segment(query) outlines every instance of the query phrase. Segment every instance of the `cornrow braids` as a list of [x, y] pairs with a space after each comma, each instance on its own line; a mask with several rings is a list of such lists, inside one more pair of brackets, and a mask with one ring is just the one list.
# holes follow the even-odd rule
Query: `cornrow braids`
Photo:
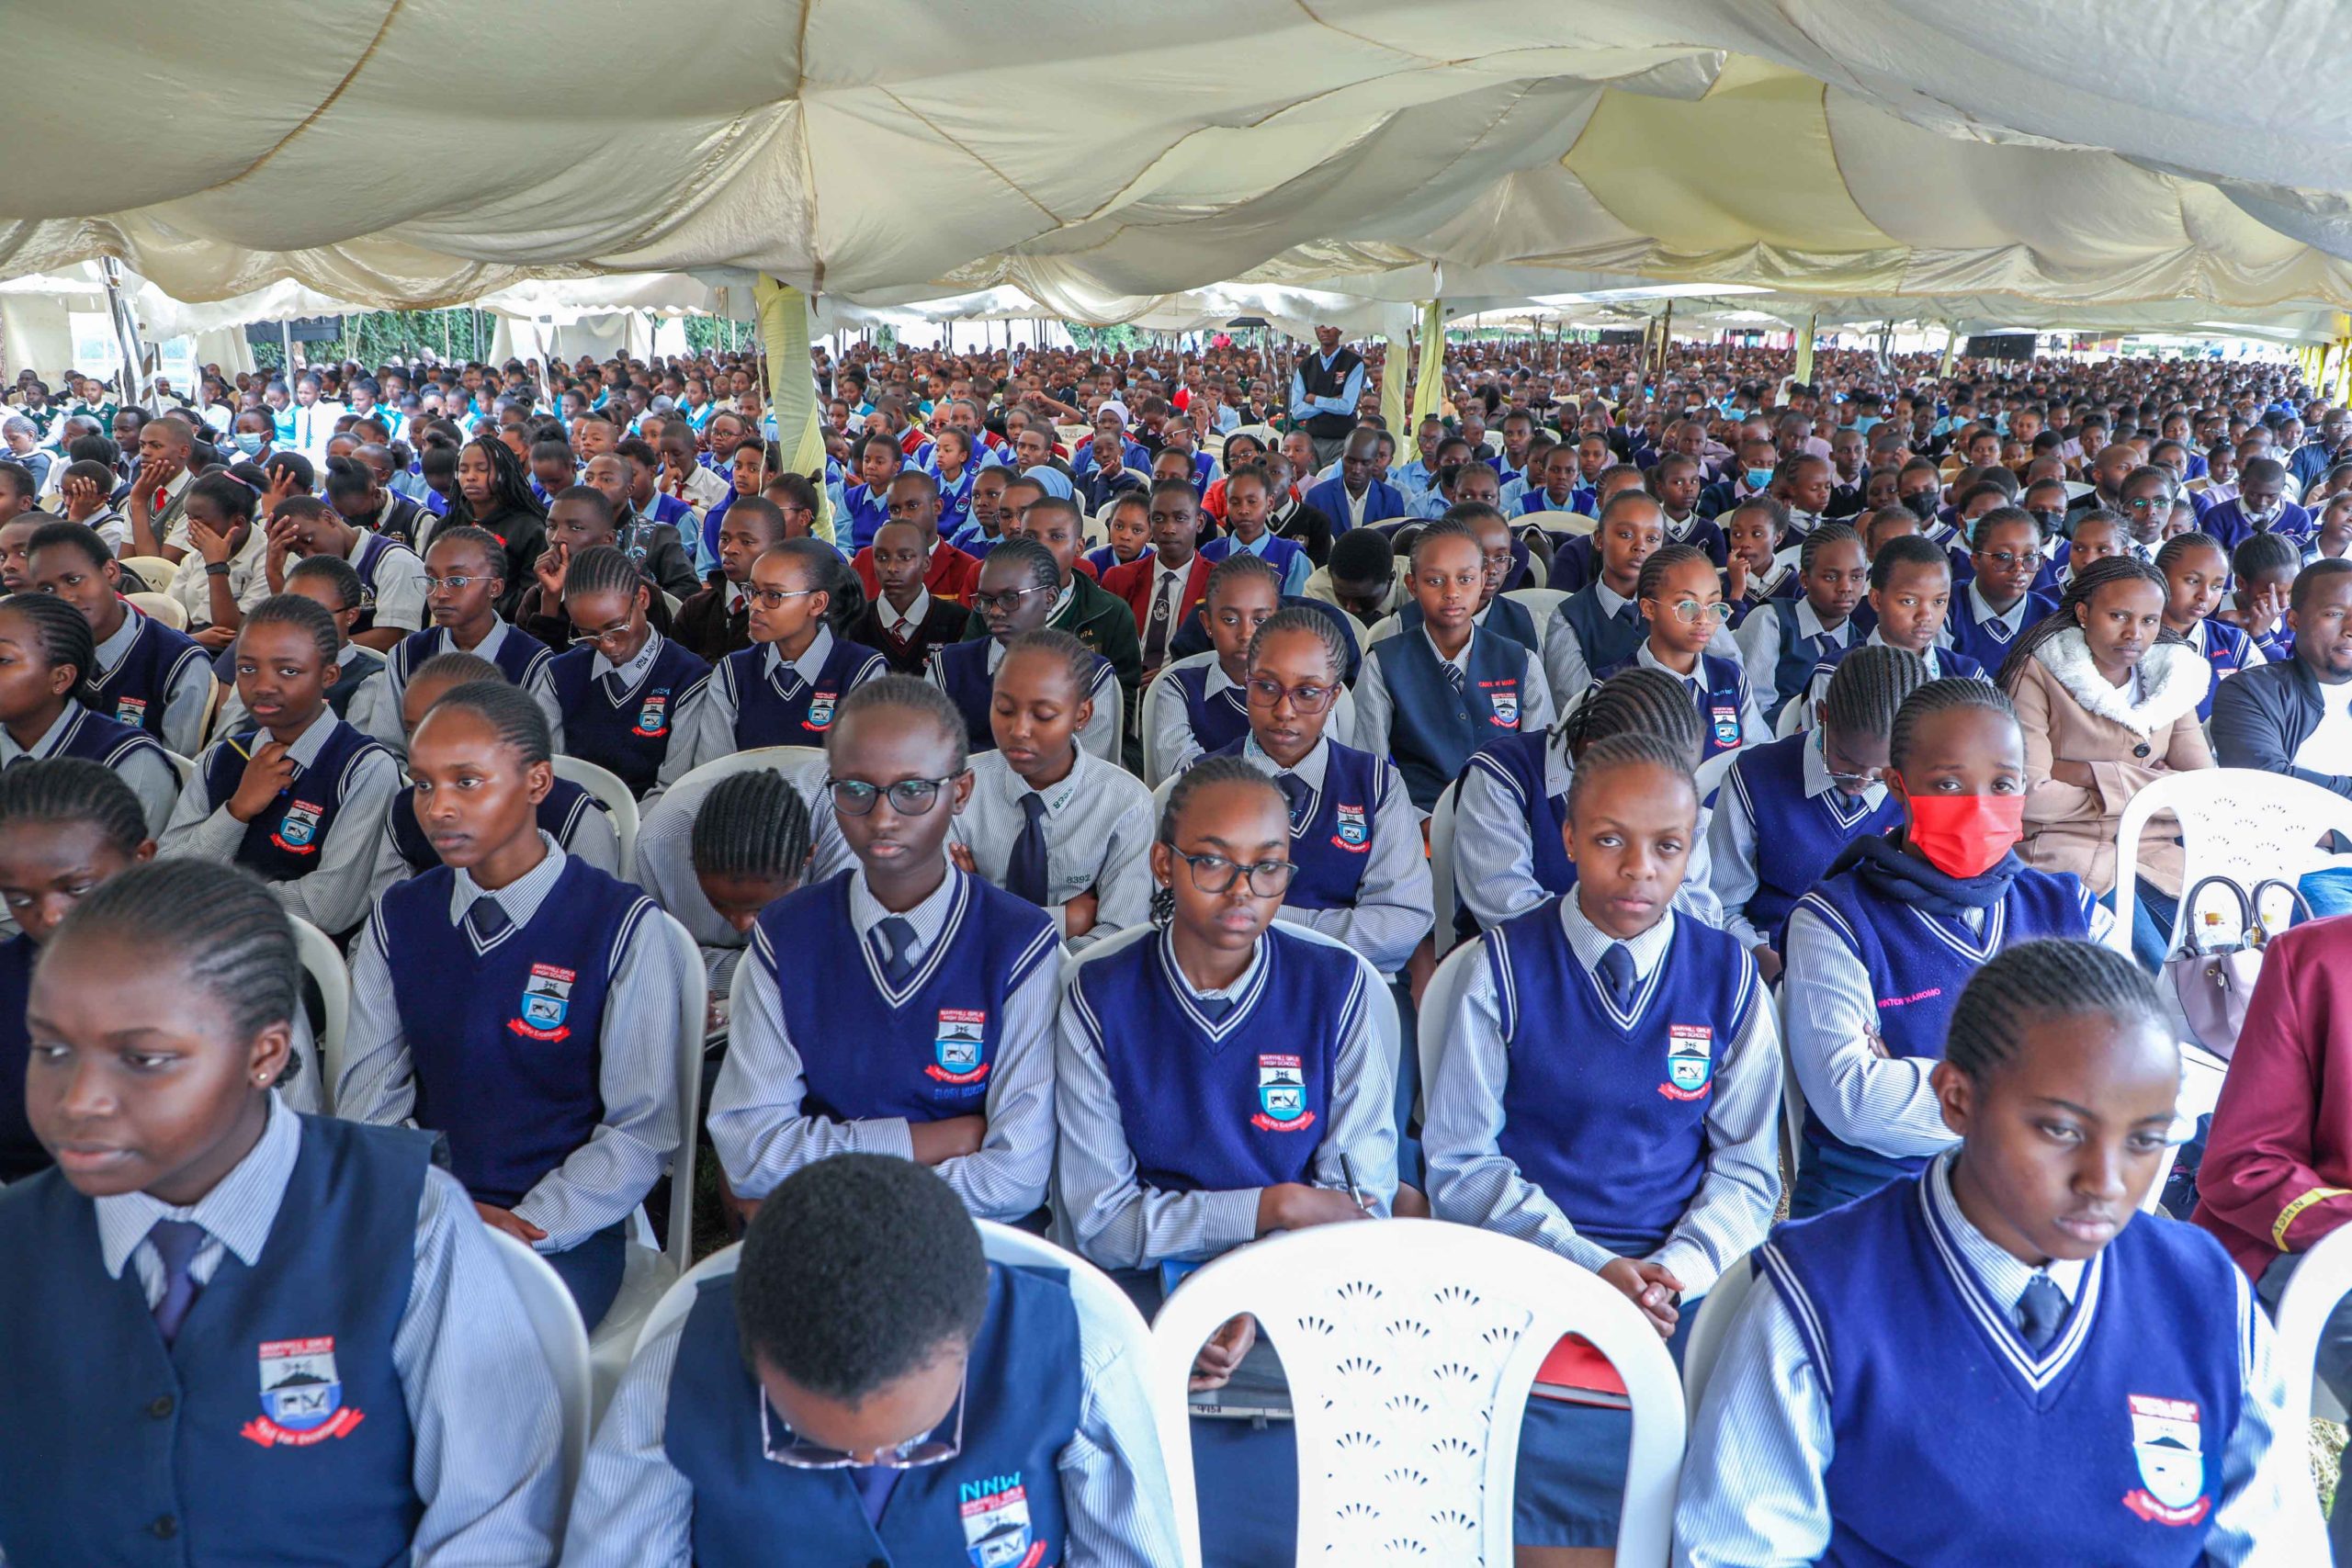
[[432, 657], [418, 666], [408, 677], [411, 684], [436, 682], [447, 682], [453, 685], [480, 682], [498, 682], [506, 680], [505, 672], [492, 661], [479, 655], [451, 650]]
[[2278, 534], [2264, 531], [2250, 536], [2240, 542], [2232, 553], [2231, 569], [2233, 576], [2243, 579], [2301, 564], [2301, 550], [2293, 541]]
[[1417, 570], [1421, 558], [1431, 543], [1446, 538], [1458, 538], [1467, 540], [1483, 553], [1475, 531], [1469, 524], [1453, 518], [1450, 514], [1431, 520], [1419, 529], [1408, 551], [1408, 570]]
[[989, 552], [989, 559], [1001, 559], [1025, 567], [1028, 574], [1027, 588], [1056, 592], [1059, 585], [1059, 566], [1050, 549], [1041, 541], [1023, 534], [1003, 538]]
[[452, 710], [466, 710], [482, 718], [493, 728], [499, 744], [515, 748], [526, 766], [553, 761], [551, 729], [544, 711], [536, 697], [503, 679], [471, 681], [454, 686], [434, 702], [425, 717]]
[[216, 862], [173, 857], [135, 866], [108, 880], [78, 902], [43, 948], [40, 963], [55, 962], [58, 952], [81, 941], [110, 940], [149, 969], [167, 961], [181, 964], [188, 986], [220, 1008], [233, 1033], [248, 1038], [272, 1025], [291, 1023], [298, 1005], [301, 970], [293, 930], [281, 906], [261, 881], [240, 868]]
[[365, 586], [355, 569], [345, 559], [330, 556], [311, 556], [293, 563], [287, 571], [286, 578], [289, 590], [297, 581], [320, 581], [332, 586], [337, 599], [340, 612], [359, 609], [365, 596]]
[[1667, 544], [1645, 558], [1639, 571], [1635, 594], [1636, 601], [1656, 598], [1661, 590], [1667, 575], [1678, 568], [1702, 561], [1712, 566], [1712, 560], [1703, 550], [1687, 544]]
[[[1203, 759], [1176, 777], [1161, 810], [1157, 829], [1157, 842], [1174, 848], [1178, 823], [1194, 795], [1204, 789], [1222, 784], [1254, 784], [1268, 792], [1287, 815], [1288, 804], [1270, 776], [1238, 756], [1211, 756]], [[1150, 903], [1150, 919], [1154, 925], [1165, 927], [1172, 918], [1174, 902], [1172, 888], [1156, 886]]]
[[116, 772], [98, 763], [74, 758], [37, 759], [0, 773], [0, 824], [22, 822], [51, 826], [85, 822], [97, 828], [107, 845], [128, 857], [148, 840], [143, 809], [137, 795]]
[[[2075, 616], [2076, 607], [2087, 604], [2100, 589], [2118, 582], [2141, 581], [2154, 586], [2162, 602], [2169, 598], [2169, 582], [2154, 566], [2127, 555], [2099, 559], [2071, 574], [2053, 612], [2023, 631], [2000, 666], [1996, 681], [2004, 692], [2013, 694], [2037, 649], [2065, 631], [2081, 629]], [[2156, 644], [2186, 645], [2185, 636], [2162, 626], [2160, 620]], [[2290, 562], [2300, 561], [2300, 550], [2281, 540]]]
[[1943, 1057], [1955, 1068], [1979, 1086], [2017, 1057], [2022, 1035], [2034, 1021], [2099, 1015], [2170, 1038], [2164, 1010], [2147, 974], [2129, 956], [2096, 943], [2076, 940], [2037, 940], [2008, 946], [1974, 972], [1961, 993], [1948, 1025]]
[[1566, 814], [1573, 819], [1577, 801], [1596, 779], [1618, 768], [1640, 765], [1663, 767], [1690, 784], [1691, 770], [1690, 755], [1671, 738], [1652, 732], [1626, 731], [1592, 741], [1583, 751], [1571, 776], [1566, 797]]
[[1335, 682], [1345, 670], [1351, 649], [1346, 633], [1333, 617], [1313, 608], [1296, 604], [1281, 607], [1262, 622], [1252, 635], [1246, 655], [1247, 661], [1253, 666], [1268, 638], [1290, 633], [1305, 633], [1315, 637], [1321, 644], [1329, 661], [1329, 668]]
[[1079, 701], [1087, 700], [1091, 690], [1096, 657], [1077, 637], [1057, 628], [1044, 627], [1017, 635], [1006, 645], [1002, 660], [999, 663], [997, 678], [1001, 680], [1004, 670], [1014, 655], [1025, 652], [1037, 652], [1061, 660]]
[[[426, 548], [427, 555], [450, 544], [470, 546], [478, 551], [484, 564], [484, 575], [504, 582], [507, 571], [505, 547], [498, 536], [488, 530], [469, 523], [445, 525], [434, 532]], [[503, 443], [491, 442], [491, 446], [503, 452]]]
[[1683, 683], [1663, 671], [1638, 666], [1625, 670], [1590, 688], [1560, 723], [1559, 736], [1571, 759], [1577, 759], [1598, 741], [1621, 734], [1645, 733], [1662, 737], [1682, 750], [1686, 767], [1696, 768], [1705, 740], [1695, 705]]
[[2164, 543], [2154, 556], [2154, 565], [2160, 573], [2168, 573], [2185, 557], [2199, 549], [2211, 548], [2222, 554], [2226, 567], [2229, 554], [2217, 537], [2199, 531], [2192, 531], [2173, 536]]
[[1824, 726], [1842, 736], [1889, 737], [1902, 705], [1928, 680], [1925, 660], [1909, 650], [1888, 646], [1866, 644], [1849, 652], [1837, 665], [1822, 700]]
[[892, 672], [858, 685], [841, 699], [826, 744], [829, 759], [834, 757], [845, 727], [842, 721], [876, 709], [890, 709], [920, 718], [928, 718], [953, 746], [954, 762], [950, 773], [960, 775], [968, 763], [968, 730], [961, 711], [943, 689], [917, 677]]
[[563, 598], [568, 602], [579, 596], [608, 592], [632, 595], [646, 584], [631, 558], [612, 546], [594, 546], [578, 552], [567, 560], [564, 570]]
[[1238, 551], [1212, 567], [1204, 586], [1204, 602], [1215, 602], [1236, 584], [1255, 581], [1265, 584], [1280, 604], [1283, 581], [1283, 574], [1262, 558], [1247, 551]]
[[776, 878], [799, 875], [810, 854], [812, 825], [808, 810], [797, 789], [784, 774], [766, 768], [752, 768], [727, 775], [712, 788], [695, 815], [690, 841], [690, 858], [695, 872], [705, 874]]
[[[1899, 705], [1889, 730], [1889, 767], [1899, 772], [1908, 755], [1919, 722], [1932, 715], [1957, 708], [1979, 708], [1997, 712], [2016, 723], [2013, 706], [2005, 692], [1973, 677], [1947, 677], [1927, 682], [1916, 687]], [[1859, 655], [1860, 649], [1849, 660]]]
[[281, 592], [265, 598], [244, 613], [239, 637], [255, 626], [276, 625], [294, 627], [311, 636], [320, 651], [322, 669], [334, 667], [344, 639], [331, 612], [315, 601], [300, 594]]
[[40, 592], [21, 592], [0, 598], [0, 615], [15, 615], [29, 626], [40, 655], [51, 670], [68, 664], [76, 670], [76, 681], [66, 695], [94, 708], [100, 705], [90, 682], [97, 668], [95, 636], [85, 618], [62, 598]]
[[1808, 534], [1799, 546], [1799, 570], [1809, 574], [1820, 551], [1829, 545], [1850, 541], [1860, 546], [1863, 542], [1853, 528], [1843, 524], [1823, 524]]

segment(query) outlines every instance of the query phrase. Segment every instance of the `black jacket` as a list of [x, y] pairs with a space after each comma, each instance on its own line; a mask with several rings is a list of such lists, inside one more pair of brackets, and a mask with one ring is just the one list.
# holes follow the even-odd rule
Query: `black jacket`
[[2210, 722], [2212, 747], [2221, 766], [2258, 770], [2296, 778], [2352, 798], [2352, 755], [2339, 760], [2346, 771], [2331, 773], [2297, 766], [2291, 761], [2298, 749], [2318, 728], [2325, 703], [2352, 703], [2352, 682], [2324, 686], [2300, 660], [2291, 660], [2239, 671], [2221, 681], [2215, 691]]

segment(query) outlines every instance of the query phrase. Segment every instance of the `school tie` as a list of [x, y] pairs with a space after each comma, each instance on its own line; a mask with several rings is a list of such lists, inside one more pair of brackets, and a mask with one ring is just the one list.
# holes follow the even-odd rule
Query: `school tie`
[[1613, 942], [1601, 953], [1597, 968], [1598, 976], [1616, 1010], [1622, 1013], [1630, 1011], [1634, 1001], [1636, 981], [1634, 962], [1629, 949], [1623, 942]]
[[1276, 774], [1274, 781], [1287, 801], [1289, 819], [1295, 830], [1304, 822], [1308, 813], [1312, 792], [1305, 780], [1291, 772]]
[[512, 920], [493, 897], [484, 895], [477, 897], [465, 912], [464, 925], [477, 948], [486, 949], [497, 942], [512, 926]]
[[1171, 616], [1166, 587], [1166, 579], [1173, 573], [1163, 573], [1154, 579], [1152, 602], [1148, 612], [1147, 632], [1141, 660], [1146, 668], [1156, 670], [1163, 660], [1169, 637]]
[[2067, 1303], [2063, 1292], [2047, 1274], [2037, 1272], [2026, 1285], [2016, 1308], [2022, 1337], [2030, 1352], [2040, 1356], [2055, 1337], [2067, 1312]]
[[146, 1236], [164, 1267], [164, 1288], [153, 1310], [153, 1319], [167, 1346], [173, 1342], [201, 1288], [192, 1274], [192, 1263], [207, 1235], [203, 1226], [191, 1221], [156, 1220]]
[[876, 922], [871, 936], [886, 983], [895, 989], [902, 987], [912, 976], [917, 966], [910, 954], [917, 935], [910, 920], [892, 914]]
[[1236, 1005], [1235, 999], [1228, 996], [1201, 996], [1194, 998], [1194, 1006], [1212, 1026], [1221, 1024], [1232, 1011]]
[[1465, 681], [1465, 672], [1460, 665], [1449, 661], [1442, 664], [1441, 669], [1453, 694], [1458, 698], [1464, 694]]
[[889, 1466], [851, 1466], [850, 1473], [857, 1490], [862, 1509], [870, 1526], [877, 1524], [903, 1472]]
[[1048, 886], [1046, 848], [1044, 827], [1047, 806], [1042, 795], [1033, 791], [1023, 795], [1020, 803], [1026, 820], [1011, 851], [1005, 884], [1006, 892], [1042, 907], [1046, 901]]

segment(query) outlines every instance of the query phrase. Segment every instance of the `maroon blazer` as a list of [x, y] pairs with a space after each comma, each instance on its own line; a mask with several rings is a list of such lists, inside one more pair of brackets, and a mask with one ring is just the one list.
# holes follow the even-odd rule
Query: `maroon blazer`
[[[1139, 637], [1148, 641], [1152, 592], [1160, 570], [1157, 551], [1135, 560], [1114, 568], [1102, 576], [1102, 584], [1105, 591], [1127, 604], [1136, 619]], [[1204, 597], [1211, 564], [1196, 553], [1191, 564], [1179, 610], [1168, 631], [1170, 642], [1187, 620], [1197, 612]]]

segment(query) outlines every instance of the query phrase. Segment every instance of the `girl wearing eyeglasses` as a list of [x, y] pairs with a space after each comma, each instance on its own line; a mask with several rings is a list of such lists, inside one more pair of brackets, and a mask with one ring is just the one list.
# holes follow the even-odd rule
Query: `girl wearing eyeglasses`
[[1628, 660], [1596, 672], [1601, 681], [1632, 667], [1657, 669], [1673, 677], [1685, 688], [1702, 722], [1702, 759], [1769, 741], [1773, 735], [1738, 660], [1706, 649], [1732, 612], [1713, 560], [1694, 546], [1672, 545], [1657, 549], [1644, 562], [1634, 594], [1647, 634]]
[[653, 786], [683, 713], [697, 699], [711, 671], [707, 662], [651, 628], [647, 617], [652, 589], [628, 557], [611, 546], [583, 549], [565, 563], [562, 595], [565, 613], [575, 632], [571, 649], [554, 659], [548, 671], [564, 716], [565, 751], [613, 772], [640, 798]]
[[863, 592], [854, 574], [830, 546], [812, 538], [782, 540], [753, 561], [745, 589], [751, 646], [719, 660], [697, 698], [682, 716], [658, 777], [665, 786], [704, 762], [738, 751], [784, 745], [822, 746], [848, 692], [888, 672], [888, 661], [879, 651], [847, 639], [843, 631], [864, 613]]
[[1984, 513], [1971, 527], [1973, 576], [1962, 585], [1955, 575], [1955, 591], [1945, 630], [1956, 649], [1989, 668], [1997, 668], [2018, 636], [2056, 609], [2054, 598], [2034, 590], [2045, 566], [2039, 525], [2029, 513], [2010, 505]]
[[[1034, 538], [1011, 536], [1000, 543], [982, 563], [970, 600], [989, 635], [933, 649], [928, 656], [925, 679], [948, 695], [966, 720], [967, 750], [976, 754], [996, 747], [991, 716], [997, 675], [1013, 639], [1047, 626], [1060, 595], [1059, 567], [1048, 547]], [[1094, 654], [1085, 695], [1091, 708], [1078, 735], [1080, 746], [1114, 767], [1120, 762], [1124, 706], [1114, 671], [1107, 660]]]
[[1030, 1219], [1044, 1202], [1053, 1151], [1053, 1023], [1057, 985], [1058, 923], [1040, 908], [953, 865], [945, 850], [953, 818], [965, 809], [973, 787], [962, 716], [936, 686], [891, 673], [857, 687], [843, 700], [828, 736], [830, 807], [855, 866], [772, 903], [759, 915], [737, 977], [729, 1051], [712, 1092], [707, 1124], [729, 1182], [740, 1198], [758, 1201], [800, 1167], [848, 1151], [897, 1155], [935, 1168], [977, 1216], [1012, 1223]]
[[480, 527], [450, 524], [436, 530], [425, 552], [427, 626], [397, 643], [385, 662], [383, 699], [365, 705], [370, 737], [399, 753], [405, 753], [407, 739], [401, 721], [403, 690], [412, 672], [437, 654], [467, 651], [492, 661], [509, 680], [536, 697], [548, 718], [559, 749], [561, 744], [561, 710], [548, 674], [553, 650], [504, 619], [495, 608], [504, 592], [505, 550], [497, 536]]

